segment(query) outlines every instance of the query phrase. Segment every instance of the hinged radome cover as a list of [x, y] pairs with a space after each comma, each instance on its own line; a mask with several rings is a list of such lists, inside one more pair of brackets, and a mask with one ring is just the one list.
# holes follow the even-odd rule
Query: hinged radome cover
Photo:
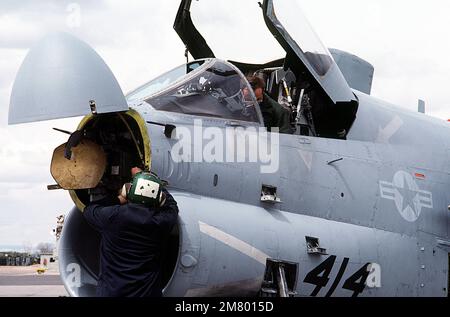
[[90, 101], [95, 100], [97, 113], [104, 113], [128, 110], [128, 106], [122, 91], [112, 72], [102, 59], [89, 45], [66, 33], [54, 33], [46, 37], [30, 50], [20, 68], [15, 80], [11, 94], [9, 112], [9, 124], [14, 124], [85, 115], [91, 113]]

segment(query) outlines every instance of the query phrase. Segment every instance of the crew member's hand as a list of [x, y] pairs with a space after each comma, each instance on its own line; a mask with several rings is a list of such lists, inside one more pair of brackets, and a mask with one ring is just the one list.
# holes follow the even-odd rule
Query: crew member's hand
[[121, 195], [117, 196], [119, 200], [121, 205], [123, 205], [127, 203], [127, 199]]
[[117, 198], [119, 199], [121, 205], [127, 203], [127, 194], [131, 187], [131, 183], [126, 183], [121, 187], [123, 188], [119, 189]]
[[141, 171], [143, 170], [138, 167], [133, 167], [131, 170], [131, 174], [133, 177], [138, 173], [143, 172]]

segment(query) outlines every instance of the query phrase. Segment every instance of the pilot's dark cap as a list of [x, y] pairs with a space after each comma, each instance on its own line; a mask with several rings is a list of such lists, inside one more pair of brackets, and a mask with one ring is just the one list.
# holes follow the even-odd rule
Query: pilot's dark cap
[[265, 83], [263, 79], [257, 76], [250, 76], [252, 77], [248, 77], [249, 84], [251, 85], [252, 89], [262, 88], [263, 90], [265, 87]]

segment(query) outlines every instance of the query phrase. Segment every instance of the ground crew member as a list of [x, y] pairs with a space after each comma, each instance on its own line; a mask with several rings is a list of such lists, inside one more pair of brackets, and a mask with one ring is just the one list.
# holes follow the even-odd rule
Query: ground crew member
[[163, 187], [160, 180], [155, 175], [143, 172], [137, 168], [132, 168], [133, 179], [131, 183], [124, 185], [119, 196], [106, 198], [88, 205], [83, 212], [84, 217], [91, 226], [101, 234], [100, 256], [100, 271], [96, 295], [104, 297], [162, 297], [162, 253], [170, 233], [177, 220], [178, 210], [177, 203], [167, 190]]

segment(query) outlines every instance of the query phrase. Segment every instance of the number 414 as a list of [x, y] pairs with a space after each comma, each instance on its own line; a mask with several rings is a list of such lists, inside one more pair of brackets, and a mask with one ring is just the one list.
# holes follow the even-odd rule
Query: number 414
[[[373, 263], [367, 263], [347, 279], [345, 281], [342, 288], [353, 291], [352, 297], [356, 297], [361, 293], [362, 293], [366, 286], [370, 288], [381, 288], [381, 268], [379, 264]], [[320, 290], [327, 285], [330, 279], [329, 276], [332, 270], [336, 260], [336, 256], [332, 255], [308, 273], [303, 281], [306, 283], [316, 285], [310, 296], [317, 296]], [[326, 294], [325, 297], [331, 296], [339, 284], [344, 274], [350, 258], [344, 258], [334, 281], [331, 287]]]

